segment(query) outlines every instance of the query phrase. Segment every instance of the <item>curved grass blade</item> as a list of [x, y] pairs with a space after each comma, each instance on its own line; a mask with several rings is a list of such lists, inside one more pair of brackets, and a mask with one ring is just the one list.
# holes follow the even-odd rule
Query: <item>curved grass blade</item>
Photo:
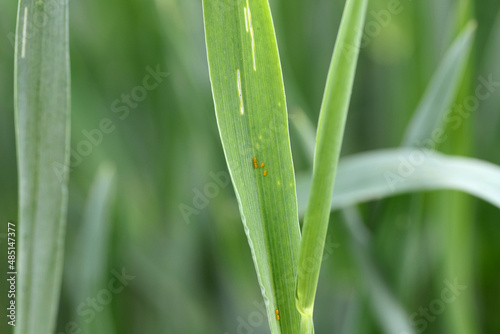
[[[341, 159], [339, 164], [337, 180], [332, 201], [332, 209], [337, 209], [365, 202], [399, 194], [418, 191], [441, 190], [447, 189], [458, 190], [474, 195], [500, 208], [500, 167], [490, 163], [471, 158], [453, 157], [429, 151], [425, 153], [415, 149], [391, 149], [359, 154]], [[304, 213], [307, 201], [307, 195], [310, 183], [310, 177], [297, 176], [299, 213]]]
[[330, 212], [330, 207], [335, 177], [341, 146], [358, 56], [361, 34], [364, 23], [367, 5], [367, 0], [348, 0], [346, 4], [330, 67], [321, 108], [317, 134], [314, 163], [312, 187], [305, 216], [299, 257], [296, 296], [298, 309], [302, 316], [300, 333], [308, 333], [312, 331], [312, 314], [319, 275]]
[[14, 334], [45, 334], [54, 333], [59, 299], [63, 260], [64, 239], [67, 205], [67, 167], [55, 171], [54, 164], [69, 166], [70, 79], [68, 29], [68, 8], [67, 1], [58, 1], [56, 6], [45, 8], [45, 1], [20, 0], [18, 11], [15, 58], [15, 94], [16, 128], [20, 192], [19, 227], [19, 258], [17, 299], [18, 315]]
[[[433, 148], [444, 141], [442, 135], [448, 127], [457, 130], [446, 133], [447, 144], [442, 146], [448, 153], [465, 155], [469, 152], [471, 132], [468, 124], [461, 125], [470, 115], [458, 109], [455, 105], [450, 109], [452, 102], [462, 102], [474, 93], [479, 101], [486, 100], [484, 92], [477, 90], [473, 93], [471, 79], [473, 72], [469, 59], [472, 52], [472, 43], [476, 26], [475, 20], [469, 22], [471, 15], [471, 2], [462, 0], [458, 6], [458, 17], [460, 33], [455, 42], [450, 49], [435, 77], [429, 86], [427, 94], [415, 115], [407, 130], [405, 146], [424, 146], [428, 148]], [[443, 278], [455, 275], [465, 282], [472, 283], [472, 263], [469, 250], [472, 244], [471, 236], [473, 229], [470, 203], [467, 197], [457, 193], [450, 192], [440, 194], [438, 200], [433, 202], [441, 205], [431, 205], [429, 209], [438, 221], [442, 222], [442, 231], [448, 231], [452, 229], [454, 233], [445, 233], [446, 237], [443, 241], [444, 247], [443, 255], [446, 260], [443, 265]], [[451, 305], [446, 318], [451, 332], [458, 333], [472, 333], [477, 332], [477, 322], [468, 307], [474, 300], [472, 290], [468, 290], [462, 297], [462, 302]], [[449, 210], [450, 206], [456, 209]]]
[[[298, 333], [299, 315], [296, 309], [294, 290], [300, 235], [295, 190], [295, 182], [289, 138], [285, 97], [277, 45], [268, 0], [203, 0], [208, 63], [218, 125], [225, 156], [235, 191], [261, 289], [266, 305], [270, 326], [272, 333]], [[274, 310], [278, 310], [279, 320]]]
[[430, 139], [433, 148], [436, 144], [432, 139], [437, 136], [436, 131], [440, 131], [438, 136], [441, 136], [444, 130], [439, 128], [445, 117], [460, 87], [461, 78], [465, 70], [471, 51], [473, 39], [476, 28], [476, 22], [470, 22], [463, 30], [449, 49], [441, 62], [417, 108], [405, 134], [402, 145], [405, 146], [425, 146]]

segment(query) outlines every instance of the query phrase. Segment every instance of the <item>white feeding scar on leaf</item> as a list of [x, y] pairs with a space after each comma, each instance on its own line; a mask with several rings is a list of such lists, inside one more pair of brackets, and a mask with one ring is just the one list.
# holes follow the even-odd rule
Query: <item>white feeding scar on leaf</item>
[[255, 50], [255, 44], [254, 37], [253, 28], [251, 25], [250, 30], [250, 32], [252, 40], [252, 47], [253, 61], [253, 65], [254, 71], [256, 71], [256, 67]]
[[26, 40], [27, 22], [27, 16], [28, 8], [27, 5], [24, 9], [24, 14], [22, 40], [22, 46], [21, 57], [24, 58], [25, 58], [25, 52]]
[[244, 113], [244, 108], [242, 95], [241, 78], [240, 71], [241, 70], [237, 69], [237, 80], [238, 90], [240, 102], [240, 112], [242, 116]]
[[248, 22], [247, 8], [245, 7], [244, 8], [245, 23], [247, 33], [249, 31]]
[[255, 45], [254, 34], [251, 16], [251, 13], [249, 4], [248, 0], [247, 1], [247, 7], [245, 7], [245, 23], [249, 25], [247, 27], [247, 32], [250, 32], [252, 50], [253, 64], [253, 68], [255, 72], [256, 70], [256, 64]]

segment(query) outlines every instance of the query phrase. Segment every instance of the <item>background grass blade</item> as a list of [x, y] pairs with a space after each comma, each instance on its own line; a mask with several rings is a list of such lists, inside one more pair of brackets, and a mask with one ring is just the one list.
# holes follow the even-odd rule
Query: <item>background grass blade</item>
[[[462, 302], [452, 304], [446, 314], [446, 321], [449, 325], [450, 331], [457, 334], [475, 334], [481, 332], [477, 314], [471, 311], [470, 305], [475, 304], [474, 289], [475, 274], [473, 274], [475, 265], [472, 249], [477, 225], [473, 221], [474, 210], [473, 203], [470, 197], [458, 192], [445, 192], [434, 201], [435, 205], [431, 209], [434, 213], [436, 218], [441, 222], [439, 233], [445, 236], [443, 240], [444, 247], [441, 255], [445, 260], [440, 272], [442, 279], [449, 277], [456, 277], [468, 286], [472, 286], [462, 295]], [[447, 124], [448, 141], [440, 148], [442, 152], [447, 154], [465, 156], [473, 154], [473, 149], [471, 143], [467, 138], [473, 134], [473, 126], [474, 120], [465, 121], [455, 132], [451, 125]], [[478, 99], [483, 95], [479, 92], [474, 73], [476, 68], [475, 61], [479, 55], [475, 47], [465, 69], [456, 98], [453, 111], [456, 112], [456, 106], [461, 104], [472, 96]], [[475, 4], [469, 0], [462, 0], [456, 6], [455, 30], [459, 33], [474, 17]], [[449, 210], [452, 206], [455, 210]]]
[[[107, 286], [107, 280], [109, 273], [109, 267], [108, 260], [109, 256], [110, 236], [112, 228], [110, 217], [114, 198], [114, 183], [115, 167], [107, 162], [103, 162], [99, 168], [92, 183], [86, 205], [82, 224], [78, 234], [79, 238], [76, 243], [72, 253], [73, 259], [69, 265], [72, 269], [67, 271], [71, 276], [69, 280], [74, 300], [74, 310], [78, 310], [78, 306], [90, 296], [97, 296], [102, 288]], [[115, 333], [110, 307], [105, 307], [91, 322], [84, 321], [79, 325], [83, 334], [100, 333]], [[79, 266], [73, 265], [80, 261]]]
[[[63, 285], [55, 333], [71, 333], [65, 327], [73, 321], [85, 321], [86, 317], [75, 317], [74, 283], [69, 272], [84, 263], [82, 256], [71, 254], [79, 239], [89, 191], [99, 165], [105, 160], [112, 160], [119, 168], [115, 205], [109, 218], [120, 225], [112, 234], [108, 270], [124, 268], [137, 278], [107, 305], [117, 333], [248, 333], [270, 333], [267, 316], [231, 182], [217, 190], [210, 172], [229, 174], [221, 146], [208, 73], [203, 20], [202, 1], [162, 0], [70, 1], [71, 73], [71, 166]], [[343, 142], [340, 163], [354, 154], [399, 146], [409, 123], [445, 53], [470, 19], [477, 21], [470, 71], [459, 80], [469, 82], [467, 92], [451, 103], [462, 104], [484, 80], [490, 81], [489, 97], [459, 125], [475, 131], [459, 132], [454, 121], [446, 131], [447, 140], [437, 147], [443, 154], [472, 156], [500, 166], [498, 147], [500, 140], [500, 77], [500, 0], [440, 0], [396, 1], [370, 0], [360, 54]], [[410, 315], [440, 297], [446, 279], [468, 285], [468, 289], [431, 322], [419, 313], [414, 329], [428, 334], [471, 333], [463, 321], [473, 316], [484, 333], [500, 333], [499, 301], [499, 272], [500, 236], [498, 207], [480, 199], [468, 198], [471, 205], [443, 199], [447, 190], [401, 194], [356, 205], [371, 234], [370, 254], [389, 289]], [[301, 109], [314, 124], [308, 146], [301, 145], [301, 134], [292, 125], [290, 135], [295, 173], [312, 173], [316, 128], [324, 86], [345, 1], [270, 0], [286, 91], [289, 120]], [[340, 209], [331, 213], [314, 310], [315, 333], [374, 334], [385, 333], [373, 311], [369, 279], [358, 271]], [[19, 220], [18, 175], [14, 112], [14, 74], [17, 1], [0, 1], [0, 174], [0, 255], [0, 272], [8, 272], [6, 222]], [[115, 126], [85, 158], [80, 153], [88, 139], [84, 131], [94, 132], [107, 117]], [[141, 95], [144, 78], [157, 67], [171, 74], [139, 101], [131, 100]], [[472, 147], [469, 151], [447, 150], [456, 138]], [[62, 2], [41, 0], [48, 15]], [[14, 328], [5, 321], [0, 322], [0, 334], [12, 334]], [[185, 219], [178, 206], [191, 207], [194, 213]], [[7, 309], [10, 300], [0, 297], [0, 308]], [[9, 291], [8, 281], [1, 280], [0, 291]], [[200, 192], [209, 200], [198, 207]], [[122, 95], [131, 95], [130, 105], [122, 101]], [[459, 306], [468, 316], [452, 311]], [[45, 15], [38, 15], [34, 23], [41, 23]], [[114, 113], [113, 104], [125, 112]], [[457, 224], [457, 216], [469, 223]], [[470, 272], [462, 279], [456, 274]], [[105, 311], [96, 314], [98, 322]]]
[[[289, 139], [285, 98], [278, 52], [269, 6], [267, 0], [203, 0], [208, 62], [218, 125], [224, 151], [238, 201], [240, 212], [249, 243], [266, 307], [272, 333], [294, 333], [298, 331], [299, 315], [295, 307], [294, 286], [300, 237], [295, 192], [295, 183]], [[279, 310], [279, 321], [274, 313]]]
[[330, 67], [320, 113], [315, 150], [312, 187], [307, 208], [304, 219], [303, 234], [299, 257], [296, 295], [297, 299], [297, 307], [303, 316], [301, 333], [308, 333], [307, 327], [312, 317], [314, 303], [330, 212], [330, 205], [335, 177], [354, 78], [367, 4], [367, 0], [349, 0], [346, 4]]
[[[418, 165], [410, 165], [418, 151], [410, 149], [394, 149], [369, 152], [343, 158], [339, 164], [337, 180], [332, 201], [332, 209], [338, 209], [367, 201], [379, 199], [397, 194], [420, 191], [451, 189], [463, 191], [478, 197], [500, 208], [500, 167], [490, 163], [471, 158], [453, 157], [437, 153], [433, 153], [425, 158], [423, 162]], [[299, 213], [304, 213], [307, 201], [308, 177], [298, 176], [297, 180], [299, 208]]]
[[[477, 114], [477, 119], [476, 130], [477, 134], [482, 140], [482, 144], [475, 147], [481, 158], [492, 158], [498, 163], [500, 157], [496, 154], [491, 157], [489, 157], [488, 150], [495, 151], [500, 137], [500, 131], [499, 127], [500, 113], [497, 111], [500, 104], [500, 94], [491, 94], [488, 99], [481, 102], [480, 110]], [[500, 75], [500, 62], [497, 60], [500, 53], [500, 11], [496, 17], [491, 34], [488, 37], [488, 42], [485, 48], [485, 52], [480, 62], [480, 73], [487, 79], [492, 78], [496, 81], [499, 81]]]
[[457, 94], [466, 65], [469, 58], [476, 26], [476, 22], [470, 22], [456, 39], [442, 60], [417, 108], [405, 134], [403, 141], [403, 146], [417, 146], [432, 138], [437, 127], [443, 122], [443, 118], [449, 110], [450, 106]]
[[[45, 334], [54, 333], [59, 298], [62, 270], [67, 201], [67, 177], [66, 168], [69, 158], [69, 126], [70, 94], [68, 30], [68, 14], [67, 1], [61, 1], [49, 11], [45, 10], [43, 1], [21, 0], [19, 4], [15, 52], [15, 93], [16, 125], [19, 178], [19, 236], [19, 259], [17, 299], [18, 315], [15, 334], [35, 333]], [[44, 18], [44, 24], [40, 24], [40, 18]]]
[[[473, 88], [475, 79], [472, 78], [473, 66], [469, 60], [472, 49], [472, 43], [476, 25], [475, 21], [471, 21], [473, 4], [469, 0], [464, 0], [457, 4], [457, 31], [459, 35], [447, 54], [439, 70], [429, 86], [424, 98], [407, 130], [403, 145], [408, 146], [425, 146], [432, 149], [443, 142], [442, 136], [446, 131], [446, 143], [439, 148], [452, 155], [467, 155], [471, 153], [471, 146], [468, 138], [471, 133], [471, 121], [463, 123], [463, 119], [469, 119], [469, 107], [465, 106], [465, 113], [457, 107], [473, 95], [479, 101], [487, 99], [482, 91]], [[473, 227], [471, 223], [472, 209], [470, 200], [462, 194], [450, 192], [439, 194], [427, 209], [442, 225], [441, 233], [447, 237], [443, 241], [445, 252], [441, 255], [446, 259], [441, 274], [444, 278], [456, 275], [468, 285], [472, 285], [472, 259], [468, 250], [473, 242]], [[451, 305], [447, 317], [449, 322], [456, 326], [452, 331], [458, 333], [476, 333], [478, 326], [468, 305], [473, 303], [472, 288], [463, 297], [463, 302]], [[452, 125], [458, 119], [460, 125]], [[452, 102], [456, 102], [451, 109]], [[455, 210], [448, 209], [455, 206]]]
[[375, 264], [372, 254], [374, 253], [371, 246], [371, 237], [365, 226], [357, 209], [353, 207], [349, 207], [342, 211], [350, 236], [350, 241], [353, 254], [357, 265], [362, 276], [366, 278], [366, 282], [370, 298], [372, 308], [378, 319], [382, 328], [386, 334], [399, 334], [403, 333], [410, 334], [416, 334], [416, 331], [410, 326], [408, 315], [388, 287]]

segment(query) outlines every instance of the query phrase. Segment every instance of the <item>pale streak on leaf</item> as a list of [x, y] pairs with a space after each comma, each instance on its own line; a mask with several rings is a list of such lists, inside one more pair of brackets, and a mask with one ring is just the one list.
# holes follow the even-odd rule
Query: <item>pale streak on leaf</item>
[[21, 57], [24, 58], [25, 58], [26, 52], [26, 40], [27, 24], [27, 20], [28, 8], [26, 5], [24, 9], [23, 29], [22, 44], [22, 48]]
[[[251, 12], [250, 8], [249, 1], [247, 0], [247, 7], [245, 7], [245, 21], [247, 25], [247, 19], [248, 19], [248, 23], [247, 30], [250, 34], [251, 40], [252, 50], [253, 64], [253, 68], [255, 72], [256, 70], [256, 62], [255, 45], [254, 32], [252, 23]], [[248, 18], [247, 17], [248, 14]]]
[[238, 68], [237, 73], [237, 83], [239, 96], [240, 104], [240, 111], [241, 115], [244, 115], [244, 107], [242, 94], [241, 77], [240, 71]]

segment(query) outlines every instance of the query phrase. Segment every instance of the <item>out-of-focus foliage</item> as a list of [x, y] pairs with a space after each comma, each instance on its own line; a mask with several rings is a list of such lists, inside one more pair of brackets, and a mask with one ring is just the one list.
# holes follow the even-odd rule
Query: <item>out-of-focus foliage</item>
[[[201, 0], [70, 1], [70, 37], [72, 88], [72, 147], [65, 271], [56, 333], [70, 333], [78, 323], [98, 321], [107, 323], [116, 333], [269, 333], [267, 319], [232, 186], [219, 181], [227, 172], [213, 108], [204, 40]], [[471, 241], [465, 250], [470, 256], [465, 280], [442, 268], [449, 257], [446, 235], [452, 232], [453, 224], [442, 219], [442, 210], [455, 211], [432, 192], [398, 196], [358, 206], [370, 237], [370, 259], [376, 263], [378, 275], [407, 314], [412, 329], [432, 333], [451, 332], [449, 313], [456, 307], [467, 308], [473, 321], [485, 333], [500, 332], [499, 306], [500, 212], [494, 205], [466, 196]], [[412, 1], [371, 0], [341, 155], [397, 147], [432, 76], [456, 35], [460, 0]], [[290, 118], [304, 114], [316, 125], [326, 76], [344, 4], [344, 0], [270, 1], [282, 65]], [[384, 333], [373, 307], [367, 277], [358, 270], [342, 216], [334, 212], [329, 229], [315, 309], [315, 326], [317, 333]], [[6, 254], [6, 221], [17, 219], [17, 179], [13, 111], [13, 46], [17, 1], [7, 0], [0, 2], [0, 244], [0, 254]], [[85, 292], [71, 280], [75, 266], [85, 262], [77, 247], [91, 197], [91, 185], [101, 163], [106, 160], [115, 164], [115, 198], [109, 209], [110, 231], [104, 283], [90, 283], [98, 293], [77, 301], [73, 300]], [[500, 2], [493, 0], [475, 0], [469, 15], [478, 21], [468, 74], [470, 96], [483, 81], [500, 82], [499, 44]], [[498, 143], [500, 139], [500, 87], [491, 86], [491, 94], [467, 115], [461, 117], [457, 106], [446, 130], [449, 135], [467, 125], [472, 129], [464, 139], [471, 145], [469, 155], [499, 165]], [[299, 133], [291, 126], [292, 150], [296, 172], [310, 172], [309, 151], [303, 148]], [[0, 309], [7, 309], [6, 280], [0, 281]], [[445, 292], [455, 282], [467, 286], [452, 298]], [[0, 323], [0, 333], [11, 333], [4, 318]], [[5, 255], [1, 255], [0, 272], [7, 273]], [[429, 316], [422, 315], [420, 309], [428, 308]]]

